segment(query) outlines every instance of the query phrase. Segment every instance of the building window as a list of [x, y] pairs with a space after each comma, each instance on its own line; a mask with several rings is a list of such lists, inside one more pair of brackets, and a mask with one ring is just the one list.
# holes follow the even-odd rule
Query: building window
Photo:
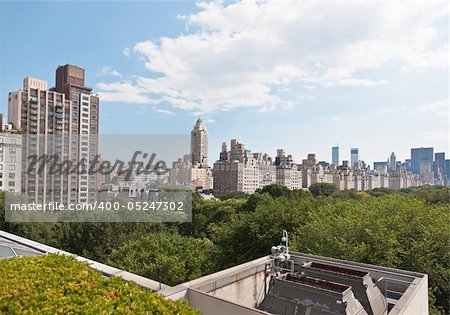
[[15, 179], [15, 173], [9, 173], [9, 179]]
[[10, 187], [14, 187], [15, 185], [15, 181], [9, 181], [9, 185]]
[[16, 166], [14, 165], [9, 165], [9, 170], [15, 170], [16, 168]]

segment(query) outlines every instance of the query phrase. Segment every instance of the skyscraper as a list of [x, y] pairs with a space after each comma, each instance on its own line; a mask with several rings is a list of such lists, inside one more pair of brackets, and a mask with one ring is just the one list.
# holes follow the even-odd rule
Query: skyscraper
[[[78, 159], [85, 158], [89, 161], [93, 161], [98, 153], [99, 111], [99, 100], [98, 96], [92, 93], [92, 88], [85, 86], [85, 69], [68, 64], [63, 66], [59, 66], [56, 71], [56, 85], [55, 90], [66, 95], [66, 99], [69, 99], [72, 103], [72, 119], [74, 123], [71, 134], [78, 134], [77, 154]], [[97, 185], [96, 181], [97, 179], [96, 175], [81, 175], [76, 178], [76, 175], [71, 175], [71, 181], [78, 180], [78, 196], [71, 192], [71, 200], [79, 202], [94, 202], [96, 195]], [[72, 157], [75, 157], [73, 150]]]
[[443, 152], [438, 152], [440, 153], [435, 153], [434, 170], [433, 168], [435, 180], [436, 179], [437, 179], [443, 182], [445, 178], [445, 153]]
[[420, 147], [422, 148], [412, 148], [411, 151], [411, 172], [418, 175], [422, 173], [431, 169], [432, 169], [433, 159], [433, 153], [434, 149], [431, 147], [426, 148]]
[[199, 118], [193, 128], [191, 132], [191, 150], [192, 164], [198, 164], [205, 167], [208, 165], [208, 134], [204, 123], [201, 118]]
[[444, 171], [446, 178], [446, 185], [450, 185], [450, 159], [446, 159], [445, 162], [444, 167]]
[[396, 170], [397, 166], [396, 157], [394, 153], [395, 152], [392, 152], [388, 160], [388, 169], [391, 170]]
[[46, 81], [30, 77], [25, 78], [22, 89], [14, 92], [10, 92], [8, 98], [8, 122], [24, 134], [22, 161], [23, 163], [22, 192], [26, 193], [31, 200], [42, 203], [53, 201], [66, 203], [91, 202], [96, 199], [96, 175], [79, 174], [63, 175], [40, 174], [36, 172], [25, 172], [28, 168], [29, 161], [27, 157], [34, 155], [55, 154], [63, 159], [78, 163], [81, 158], [85, 158], [88, 166], [98, 153], [98, 126], [99, 100], [98, 96], [92, 93], [92, 89], [84, 86], [84, 69], [71, 65], [59, 66], [56, 72], [56, 87], [49, 89]]
[[332, 164], [337, 165], [339, 165], [339, 146], [333, 146], [332, 149]]
[[358, 163], [359, 159], [359, 155], [358, 148], [351, 148], [351, 167], [355, 167], [353, 166]]

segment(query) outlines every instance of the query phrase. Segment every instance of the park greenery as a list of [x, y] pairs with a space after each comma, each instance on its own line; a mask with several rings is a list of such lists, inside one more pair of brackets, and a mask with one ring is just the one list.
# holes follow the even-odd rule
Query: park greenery
[[19, 257], [2, 260], [0, 264], [0, 313], [5, 314], [199, 314], [199, 312], [191, 308], [185, 300], [174, 301], [166, 299], [162, 296], [149, 290], [143, 289], [133, 282], [126, 282], [118, 277], [105, 277], [99, 272], [90, 268], [87, 263], [78, 262], [75, 258], [63, 255], [49, 254], [50, 255]]
[[289, 231], [291, 250], [307, 253], [420, 272], [429, 275], [430, 314], [445, 314], [449, 313], [450, 271], [450, 252], [448, 244], [450, 233], [450, 187], [427, 186], [396, 191], [383, 188], [370, 191], [338, 190], [331, 184], [313, 184], [309, 191], [299, 190], [292, 191], [282, 186], [274, 185], [267, 186], [250, 195], [239, 193], [229, 195], [219, 200], [207, 200], [195, 193], [193, 197], [193, 223], [8, 223], [0, 216], [0, 229], [40, 242], [172, 285], [186, 281], [269, 254], [271, 245], [279, 245], [281, 230]]

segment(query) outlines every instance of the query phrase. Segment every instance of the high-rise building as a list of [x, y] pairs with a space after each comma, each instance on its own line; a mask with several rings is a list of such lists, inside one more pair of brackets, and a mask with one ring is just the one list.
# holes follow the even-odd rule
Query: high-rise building
[[351, 167], [354, 167], [355, 164], [358, 164], [359, 158], [359, 152], [358, 148], [351, 148]]
[[450, 185], [450, 159], [446, 159], [445, 162], [444, 167], [445, 165], [444, 170], [444, 171], [446, 178], [446, 185]]
[[46, 81], [30, 77], [24, 79], [23, 88], [15, 92], [10, 92], [8, 98], [8, 122], [12, 124], [13, 128], [26, 135], [23, 139], [22, 162], [22, 192], [26, 193], [30, 200], [43, 203], [54, 201], [66, 203], [85, 203], [95, 201], [97, 188], [97, 176], [85, 174], [55, 174], [51, 175], [28, 171], [29, 156], [35, 155], [40, 156], [44, 154], [55, 154], [65, 161], [71, 161], [78, 164], [81, 159], [86, 160], [85, 164], [88, 168], [98, 153], [99, 97], [92, 93], [92, 88], [84, 86], [84, 69], [71, 65], [59, 66], [56, 72], [56, 87], [49, 89]]
[[332, 164], [337, 165], [339, 165], [339, 146], [333, 146], [332, 149]]
[[373, 170], [378, 172], [381, 173], [386, 173], [388, 169], [388, 163], [386, 162], [373, 162]]
[[257, 189], [277, 182], [278, 178], [277, 168], [273, 163], [272, 159], [266, 154], [258, 153], [251, 153], [251, 151], [245, 148], [244, 144], [233, 138], [231, 141], [230, 151], [226, 152], [226, 145], [222, 144], [222, 151], [220, 155], [220, 160], [216, 161], [213, 166], [213, 182], [214, 196], [219, 197], [234, 192], [254, 193]]
[[194, 165], [196, 164], [207, 167], [208, 163], [208, 134], [204, 122], [199, 118], [196, 122], [191, 132], [191, 150], [192, 164]]
[[411, 172], [418, 175], [422, 174], [432, 169], [433, 159], [433, 153], [434, 149], [431, 147], [426, 148], [420, 147], [422, 148], [412, 148], [411, 151]]
[[433, 169], [434, 177], [436, 181], [435, 184], [440, 184], [444, 185], [445, 181], [445, 153], [443, 152], [438, 152], [440, 153], [435, 153], [435, 160], [433, 165]]

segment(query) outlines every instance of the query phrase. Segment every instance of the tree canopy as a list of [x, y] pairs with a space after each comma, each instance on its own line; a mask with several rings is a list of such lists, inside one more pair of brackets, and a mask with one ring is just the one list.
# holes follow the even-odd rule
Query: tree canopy
[[[205, 200], [195, 193], [193, 197], [193, 223], [14, 223], [0, 222], [1, 229], [80, 255], [116, 266], [168, 284], [176, 284], [253, 259], [269, 254], [271, 246], [279, 244], [279, 236], [282, 230], [290, 231], [292, 249], [302, 252], [409, 270], [429, 274], [430, 312], [446, 314], [449, 310], [450, 251], [447, 238], [450, 234], [449, 187], [428, 186], [397, 191], [384, 189], [362, 192], [353, 190], [333, 191], [322, 184], [314, 186], [311, 191], [291, 191], [279, 186], [268, 186], [251, 195], [243, 195], [223, 200]], [[0, 210], [0, 219], [5, 217]]]

